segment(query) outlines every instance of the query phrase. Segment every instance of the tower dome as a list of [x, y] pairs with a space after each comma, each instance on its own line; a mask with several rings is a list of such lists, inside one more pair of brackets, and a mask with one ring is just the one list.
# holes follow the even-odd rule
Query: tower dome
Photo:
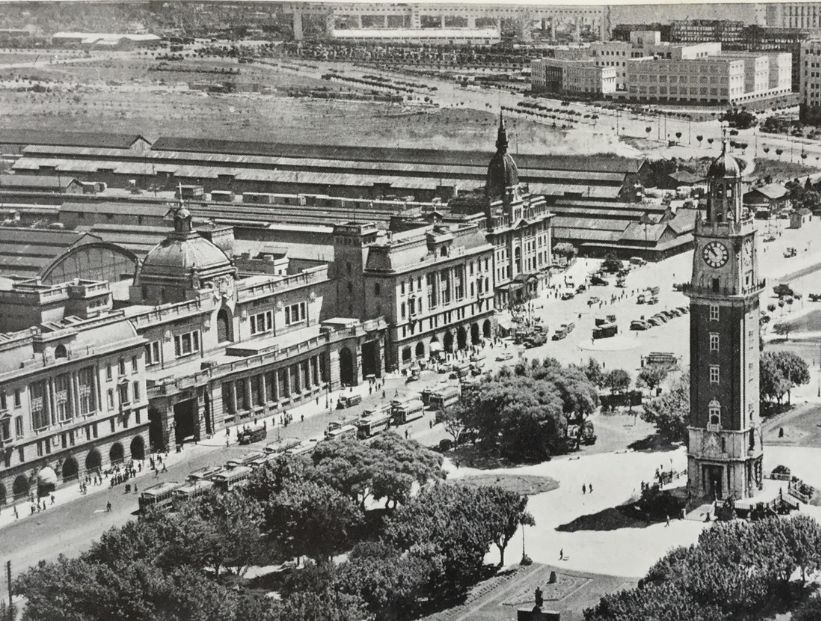
[[496, 144], [497, 150], [490, 162], [488, 167], [486, 187], [486, 196], [492, 200], [506, 196], [508, 188], [517, 187], [519, 183], [517, 166], [511, 155], [507, 152], [508, 142], [503, 116], [500, 111], [499, 126]]
[[163, 302], [171, 302], [189, 298], [208, 283], [224, 277], [234, 278], [235, 269], [231, 260], [224, 251], [193, 229], [190, 212], [182, 205], [174, 210], [174, 230], [164, 240], [149, 251], [140, 265], [135, 280], [135, 285], [141, 288], [142, 296], [146, 301]]
[[708, 170], [707, 177], [712, 179], [723, 178], [741, 178], [741, 171], [737, 160], [727, 152], [727, 141], [723, 142], [721, 154], [712, 162]]

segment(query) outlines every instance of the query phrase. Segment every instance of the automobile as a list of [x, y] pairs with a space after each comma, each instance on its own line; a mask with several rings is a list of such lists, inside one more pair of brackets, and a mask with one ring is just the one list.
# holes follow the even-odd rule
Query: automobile
[[561, 294], [561, 300], [567, 300], [571, 299], [575, 297], [575, 293], [572, 291], [566, 291]]
[[642, 320], [633, 320], [630, 325], [630, 330], [641, 331], [647, 330], [650, 326], [646, 321]]
[[617, 287], [621, 288], [625, 288], [626, 286], [626, 278], [618, 278], [616, 285]]
[[585, 292], [587, 288], [585, 284], [579, 284], [576, 289], [576, 292], [579, 293]]
[[660, 313], [667, 319], [671, 319], [676, 316], [679, 316], [671, 310], [665, 310]]
[[770, 235], [763, 237], [763, 241], [766, 243], [770, 243], [775, 241], [776, 240], [775, 236], [771, 235]]
[[797, 255], [797, 250], [793, 247], [789, 247], [784, 251], [783, 255], [785, 258], [789, 258], [794, 257]]
[[760, 316], [760, 323], [763, 324], [769, 323], [771, 320], [771, 316], [765, 313]]
[[689, 307], [687, 306], [686, 306], [677, 307], [677, 309], [681, 311], [682, 314], [686, 314], [689, 313]]
[[640, 294], [637, 299], [637, 304], [645, 304], [646, 302], [646, 296], [642, 294]]
[[337, 409], [344, 409], [359, 404], [362, 400], [362, 396], [358, 394], [340, 395], [337, 405]]
[[631, 257], [629, 260], [630, 264], [638, 266], [642, 266], [646, 265], [646, 260], [640, 257], [635, 256], [637, 257]]
[[656, 317], [652, 317], [646, 321], [652, 327], [657, 327], [661, 325], [663, 323]]
[[525, 340], [524, 344], [526, 348], [538, 347], [546, 343], [547, 339], [546, 335], [542, 333], [535, 333]]
[[575, 323], [571, 322], [566, 324], [561, 324], [560, 328], [566, 330], [564, 331], [568, 334], [574, 330], [575, 328]]
[[606, 286], [609, 284], [607, 280], [597, 274], [593, 274], [590, 279], [590, 286]]
[[567, 334], [563, 329], [559, 329], [554, 333], [552, 337], [551, 337], [553, 341], [558, 341], [563, 339], [566, 338]]
[[591, 306], [600, 302], [600, 298], [596, 296], [591, 296], [593, 297], [589, 298], [587, 302], [588, 306]]
[[815, 293], [810, 293], [809, 296], [809, 300], [813, 302], [817, 302], [817, 301], [821, 300], [821, 294]]
[[683, 311], [679, 308], [674, 308], [669, 311], [673, 316], [678, 317], [684, 315]]
[[656, 314], [652, 316], [657, 319], [662, 323], [667, 323], [668, 319], [665, 315], [661, 313]]
[[656, 296], [652, 296], [648, 301], [647, 299], [647, 304], [656, 304], [658, 303], [658, 299]]
[[501, 353], [496, 356], [496, 361], [500, 362], [507, 361], [513, 359], [513, 353], [509, 352], [510, 351], [506, 351]]

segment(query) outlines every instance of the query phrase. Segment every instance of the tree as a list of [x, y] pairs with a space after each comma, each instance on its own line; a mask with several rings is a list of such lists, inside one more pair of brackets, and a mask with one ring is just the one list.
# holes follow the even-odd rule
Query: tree
[[776, 365], [783, 376], [790, 385], [787, 391], [788, 397], [788, 402], [790, 401], [791, 391], [793, 387], [809, 383], [810, 379], [809, 367], [804, 359], [792, 352], [781, 351], [765, 354], [774, 356]]
[[646, 386], [652, 391], [664, 381], [669, 373], [669, 367], [665, 365], [655, 364], [648, 364], [642, 367], [637, 377], [637, 384], [640, 386]]
[[767, 354], [770, 352], [765, 352], [761, 357], [759, 365], [759, 388], [761, 396], [768, 401], [775, 401], [780, 405], [783, 395], [789, 390], [790, 386], [788, 380], [784, 377], [773, 356]]
[[613, 273], [617, 272], [623, 269], [623, 265], [622, 261], [618, 259], [615, 255], [609, 254], [604, 258], [601, 269], [606, 272]]
[[465, 421], [468, 417], [468, 413], [465, 410], [464, 406], [461, 402], [456, 406], [442, 411], [440, 415], [445, 431], [451, 436], [454, 445], [458, 445], [465, 429]]
[[295, 557], [305, 555], [320, 561], [327, 561], [332, 556], [345, 550], [350, 543], [351, 531], [362, 523], [364, 516], [359, 505], [326, 483], [304, 480], [287, 480], [281, 491], [264, 503], [264, 526], [267, 533], [283, 552]]
[[604, 375], [601, 364], [596, 360], [590, 357], [587, 364], [583, 369], [583, 370], [587, 378], [595, 387], [600, 388], [604, 385]]
[[574, 245], [570, 243], [566, 242], [562, 242], [556, 244], [553, 248], [553, 255], [564, 258], [566, 262], [570, 262], [576, 256], [578, 251]]
[[629, 387], [631, 382], [631, 378], [628, 372], [622, 369], [614, 369], [608, 373], [605, 377], [604, 385], [610, 389], [614, 393], [620, 393], [626, 391]]
[[686, 441], [688, 436], [687, 426], [688, 427], [690, 408], [690, 387], [689, 374], [685, 371], [682, 375], [667, 392], [644, 404], [644, 409], [641, 416], [644, 421], [654, 424], [660, 437], [670, 442]]
[[441, 572], [429, 575], [427, 590], [433, 597], [444, 598], [464, 593], [465, 589], [479, 577], [484, 557], [495, 538], [485, 519], [476, 519], [491, 510], [485, 497], [479, 489], [462, 485], [439, 484], [427, 489], [399, 508], [386, 520], [383, 535], [384, 542], [403, 551], [409, 551], [426, 545], [442, 558]]
[[482, 517], [490, 530], [493, 540], [500, 553], [500, 567], [504, 567], [505, 551], [508, 544], [520, 525], [535, 526], [535, 521], [532, 515], [526, 511], [528, 498], [514, 492], [505, 490], [496, 486], [489, 486], [479, 489], [488, 508]]
[[363, 542], [356, 545], [349, 555], [348, 561], [340, 565], [337, 573], [339, 586], [342, 591], [360, 598], [376, 616], [377, 621], [413, 618], [418, 611], [420, 602], [426, 597], [430, 586], [430, 576], [443, 574], [444, 557], [428, 545], [413, 548], [405, 553], [383, 542]]

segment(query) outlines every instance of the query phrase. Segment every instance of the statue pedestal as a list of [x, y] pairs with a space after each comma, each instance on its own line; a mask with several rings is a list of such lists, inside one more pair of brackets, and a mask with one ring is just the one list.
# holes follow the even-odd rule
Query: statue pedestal
[[537, 608], [533, 608], [531, 609], [518, 609], [517, 614], [517, 621], [560, 621], [560, 613], [551, 611], [543, 611]]

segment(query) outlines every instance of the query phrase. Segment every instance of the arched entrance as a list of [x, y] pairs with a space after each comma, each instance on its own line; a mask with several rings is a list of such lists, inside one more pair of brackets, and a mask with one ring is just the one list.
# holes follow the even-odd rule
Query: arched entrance
[[417, 358], [424, 358], [425, 356], [425, 349], [424, 344], [423, 342], [419, 342], [416, 346], [415, 350], [415, 354]]
[[199, 425], [197, 399], [193, 398], [176, 403], [173, 407], [174, 415], [173, 425], [174, 433], [174, 439], [176, 444], [182, 444], [186, 441], [195, 440], [199, 440]]
[[361, 351], [362, 376], [366, 376], [373, 375], [377, 377], [381, 377], [380, 350], [379, 340], [372, 340], [362, 344]]
[[159, 410], [149, 405], [148, 411], [149, 425], [149, 445], [156, 450], [162, 450], [166, 448], [166, 441], [164, 437], [162, 416]]
[[491, 338], [491, 324], [490, 320], [485, 320], [483, 324], [483, 334], [484, 338]]
[[99, 469], [101, 466], [102, 460], [99, 451], [94, 447], [88, 454], [85, 460], [85, 467], [86, 471], [93, 471]]
[[135, 436], [132, 440], [130, 446], [130, 454], [132, 459], [137, 460], [145, 460], [145, 444], [142, 436]]
[[124, 450], [122, 444], [118, 442], [116, 442], [110, 447], [109, 458], [110, 463], [114, 464], [122, 462], [124, 458]]
[[79, 471], [79, 466], [75, 458], [71, 456], [67, 456], [63, 462], [61, 472], [63, 482], [66, 482], [74, 480], [78, 477]]
[[27, 477], [23, 475], [18, 475], [15, 479], [13, 485], [13, 495], [14, 499], [19, 499], [27, 497], [29, 494], [29, 490], [30, 486], [29, 481]]
[[480, 334], [480, 329], [478, 323], [473, 323], [471, 326], [471, 343], [474, 345], [478, 345], [481, 339]]
[[466, 329], [461, 325], [457, 330], [457, 345], [458, 349], [465, 349], [467, 345], [467, 333]]
[[402, 349], [401, 359], [403, 364], [411, 363], [412, 358], [412, 352], [411, 347], [407, 346]]
[[343, 385], [349, 386], [354, 384], [354, 372], [353, 357], [351, 351], [346, 347], [342, 347], [339, 352], [339, 364], [340, 380]]
[[444, 333], [443, 344], [445, 351], [449, 353], [453, 351], [453, 342], [454, 340], [452, 332], [448, 330]]
[[231, 318], [230, 310], [226, 307], [222, 307], [217, 314], [217, 334], [219, 343], [233, 341]]

